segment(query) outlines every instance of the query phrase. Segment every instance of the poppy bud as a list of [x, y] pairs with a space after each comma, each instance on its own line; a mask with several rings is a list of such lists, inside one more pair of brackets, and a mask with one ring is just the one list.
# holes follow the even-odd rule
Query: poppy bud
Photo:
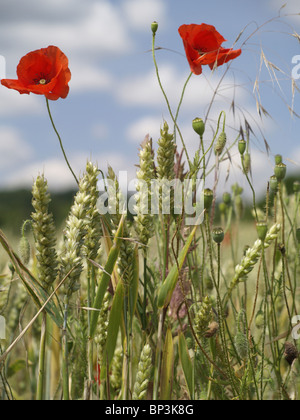
[[222, 202], [222, 203], [219, 204], [219, 210], [221, 214], [225, 214], [226, 210], [226, 204]]
[[287, 342], [285, 344], [285, 350], [284, 354], [285, 360], [290, 364], [288, 365], [292, 365], [294, 361], [298, 358], [299, 354], [294, 344]]
[[242, 197], [239, 194], [237, 197], [236, 195], [235, 202], [235, 209], [236, 213], [239, 218], [242, 216], [243, 210], [244, 209]]
[[28, 239], [27, 240], [26, 236], [22, 236], [19, 243], [19, 249], [21, 258], [24, 264], [26, 265], [29, 263], [30, 257], [30, 245]]
[[264, 222], [258, 222], [256, 225], [257, 232], [258, 234], [258, 238], [262, 241], [264, 241], [265, 240], [268, 228], [267, 224]]
[[242, 140], [239, 140], [238, 145], [238, 149], [240, 154], [243, 155], [246, 149], [246, 141], [244, 139], [240, 139]]
[[298, 181], [294, 181], [293, 186], [293, 190], [295, 193], [300, 192], [300, 182]]
[[242, 157], [243, 161], [244, 170], [246, 174], [250, 171], [251, 165], [251, 155], [248, 153], [244, 153], [246, 154]]
[[242, 194], [243, 192], [243, 188], [241, 187], [236, 183], [234, 185], [233, 184], [231, 188], [232, 190], [234, 195], [237, 195], [235, 196]]
[[259, 329], [261, 329], [264, 325], [264, 314], [262, 310], [259, 310], [256, 315], [255, 322], [256, 327]]
[[208, 189], [205, 189], [203, 193], [204, 197], [204, 206], [205, 210], [209, 210], [212, 204], [213, 198], [213, 192], [212, 190], [207, 188]]
[[153, 23], [152, 21], [151, 27], [152, 33], [155, 34], [156, 34], [156, 33], [158, 29], [158, 24], [155, 20]]
[[270, 188], [275, 192], [277, 191], [278, 187], [278, 181], [275, 175], [272, 175], [270, 178]]
[[208, 291], [212, 291], [214, 287], [213, 281], [211, 277], [207, 274], [208, 275], [204, 276], [204, 282], [205, 286]]
[[277, 165], [281, 163], [282, 163], [282, 156], [278, 154], [276, 155], [275, 156], [275, 164]]
[[276, 165], [274, 169], [274, 173], [278, 181], [282, 181], [285, 177], [286, 173], [286, 165], [284, 163], [280, 163]]
[[226, 192], [224, 192], [223, 195], [223, 201], [226, 205], [230, 205], [231, 203], [231, 197], [230, 193]]
[[220, 244], [224, 239], [224, 230], [220, 227], [213, 229], [212, 236], [214, 241], [218, 244]]
[[240, 356], [241, 359], [245, 359], [248, 357], [249, 351], [249, 345], [247, 337], [245, 334], [239, 331], [238, 331], [235, 337], [235, 346], [239, 356]]
[[218, 138], [218, 139], [215, 146], [214, 150], [216, 155], [220, 155], [222, 152], [225, 146], [227, 138], [225, 132], [222, 132]]
[[200, 118], [195, 118], [192, 123], [192, 126], [194, 130], [198, 135], [202, 137], [204, 133], [205, 129], [205, 125], [202, 119]]

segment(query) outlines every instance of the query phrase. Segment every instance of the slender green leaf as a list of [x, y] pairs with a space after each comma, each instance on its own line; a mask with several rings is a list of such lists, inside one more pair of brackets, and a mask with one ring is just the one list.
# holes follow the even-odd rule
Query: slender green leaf
[[[7, 253], [15, 269], [15, 270], [26, 289], [36, 305], [40, 309], [50, 296], [45, 290], [34, 277], [27, 267], [25, 267], [17, 255], [10, 246], [2, 231], [0, 229], [0, 242], [4, 249]], [[63, 324], [63, 318], [61, 312], [52, 299], [48, 301], [47, 306], [46, 304], [45, 309], [51, 317], [56, 324], [61, 328]]]
[[26, 368], [27, 368], [27, 362], [23, 359], [19, 359], [17, 360], [8, 366], [6, 375], [8, 379], [9, 378], [16, 374], [18, 372]]
[[[108, 326], [107, 331], [107, 337], [105, 349], [104, 354], [104, 360], [106, 360], [107, 366], [110, 367], [111, 362], [113, 358], [115, 350], [120, 326], [123, 313], [123, 308], [124, 290], [122, 282], [120, 281], [117, 286], [114, 296], [110, 313]], [[105, 378], [106, 374], [106, 370], [103, 365], [103, 369], [101, 371], [101, 377]]]
[[110, 250], [107, 261], [105, 265], [97, 291], [94, 302], [92, 306], [93, 309], [96, 309], [96, 311], [92, 311], [90, 327], [89, 335], [92, 339], [96, 330], [99, 313], [103, 300], [105, 294], [107, 290], [109, 283], [112, 274], [119, 255], [120, 247], [122, 239], [123, 228], [124, 220], [124, 215], [121, 219], [119, 226], [114, 239], [113, 244]]
[[138, 248], [136, 245], [135, 252], [133, 263], [133, 274], [130, 285], [129, 294], [129, 304], [130, 318], [131, 322], [132, 322], [136, 307], [138, 296], [139, 276], [139, 261]]
[[178, 337], [179, 339], [179, 354], [181, 365], [183, 370], [186, 383], [189, 391], [190, 397], [192, 399], [194, 399], [194, 372], [192, 360], [191, 360], [188, 349], [184, 335], [180, 332]]
[[165, 341], [162, 358], [161, 376], [160, 391], [160, 400], [171, 400], [172, 385], [173, 377], [174, 355], [174, 351], [172, 333], [170, 328], [168, 328], [166, 336]]
[[170, 270], [168, 275], [164, 281], [159, 289], [158, 294], [158, 307], [160, 308], [164, 307], [168, 305], [170, 301], [178, 279], [179, 273], [178, 266], [180, 271], [181, 270], [194, 237], [198, 226], [195, 226], [188, 238], [184, 247], [180, 253], [178, 259], [178, 264], [175, 263]]

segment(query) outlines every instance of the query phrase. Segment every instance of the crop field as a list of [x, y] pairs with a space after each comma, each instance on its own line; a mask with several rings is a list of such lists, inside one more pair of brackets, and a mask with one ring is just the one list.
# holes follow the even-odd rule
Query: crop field
[[[29, 53], [21, 59], [18, 69], [18, 80], [2, 79], [2, 87], [44, 96], [53, 134], [57, 137], [64, 161], [76, 183], [76, 190], [65, 198], [54, 196], [46, 176], [37, 172], [30, 192], [19, 199], [26, 205], [20, 214], [18, 200], [6, 207], [7, 195], [0, 206], [0, 400], [97, 400], [116, 401], [281, 400], [298, 400], [300, 396], [299, 366], [300, 336], [300, 174], [291, 177], [286, 174], [290, 164], [281, 153], [270, 153], [267, 144], [265, 153], [273, 163], [273, 174], [262, 186], [263, 196], [255, 190], [252, 175], [252, 141], [254, 129], [245, 118], [233, 139], [226, 112], [222, 110], [216, 120], [191, 116], [190, 129], [197, 137], [199, 148], [192, 154], [187, 146], [178, 119], [191, 77], [201, 77], [202, 67], [207, 66], [212, 72], [238, 59], [244, 47], [222, 48], [223, 36], [211, 25], [182, 25], [179, 30], [191, 72], [182, 90], [180, 102], [174, 113], [164, 88], [156, 55], [157, 50], [158, 23], [151, 24], [153, 62], [162, 100], [167, 106], [172, 125], [162, 118], [159, 138], [144, 137], [137, 154], [135, 194], [129, 195], [121, 187], [122, 181], [115, 170], [88, 159], [78, 175], [72, 167], [50, 110], [51, 101], [68, 96], [71, 75], [67, 58], [58, 47], [53, 46]], [[240, 180], [224, 190], [219, 169], [224, 162], [230, 169], [234, 155]], [[262, 57], [262, 62], [273, 75], [275, 66]], [[217, 86], [208, 109], [213, 106], [218, 90]], [[258, 100], [257, 108], [260, 113], [265, 112]]]

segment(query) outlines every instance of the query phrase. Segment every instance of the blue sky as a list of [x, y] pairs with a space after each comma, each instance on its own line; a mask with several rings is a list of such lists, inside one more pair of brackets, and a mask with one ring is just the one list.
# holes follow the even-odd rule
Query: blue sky
[[[133, 179], [138, 161], [138, 147], [148, 132], [156, 144], [163, 121], [171, 122], [163, 97], [158, 87], [150, 51], [152, 39], [150, 25], [155, 19], [159, 24], [156, 45], [163, 48], [156, 53], [162, 81], [173, 109], [176, 109], [183, 85], [190, 72], [178, 28], [181, 24], [202, 23], [212, 24], [227, 40], [223, 47], [231, 47], [239, 34], [244, 30], [235, 47], [242, 47], [242, 55], [231, 63], [209, 115], [210, 126], [214, 129], [220, 110], [226, 111], [228, 146], [233, 142], [245, 117], [254, 131], [251, 137], [252, 169], [255, 187], [263, 191], [266, 181], [273, 172], [273, 155], [281, 153], [291, 173], [300, 172], [300, 120], [291, 116], [288, 106], [300, 115], [299, 93], [296, 84], [291, 85], [292, 57], [300, 54], [300, 43], [295, 34], [300, 32], [300, 16], [290, 16], [300, 11], [299, 0], [226, 0], [212, 0], [208, 2], [199, 0], [54, 0], [47, 2], [32, 0], [0, 0], [0, 55], [5, 58], [6, 78], [15, 78], [16, 67], [21, 57], [30, 51], [55, 44], [68, 56], [72, 77], [68, 98], [50, 102], [52, 114], [63, 141], [70, 163], [78, 175], [83, 172], [87, 158], [94, 160], [105, 173], [108, 163], [117, 171], [126, 170]], [[47, 114], [45, 100], [41, 95], [23, 95], [0, 86], [0, 188], [30, 187], [34, 178], [44, 172], [51, 189], [65, 189], [76, 185], [66, 166]], [[224, 64], [213, 73], [205, 67], [202, 76], [193, 76], [188, 86], [178, 121], [191, 155], [197, 150], [198, 140], [191, 128], [191, 122], [196, 116], [205, 117], [214, 90], [227, 68]], [[220, 189], [230, 189], [230, 183], [237, 182], [247, 187], [240, 171], [237, 151], [234, 147], [231, 151], [231, 163], [225, 162], [221, 168]], [[256, 98], [272, 117], [261, 120], [257, 115]], [[265, 154], [264, 137], [270, 146], [270, 155]], [[233, 98], [236, 108], [235, 116], [229, 111]], [[209, 144], [211, 132], [208, 127], [205, 141]], [[287, 6], [281, 10], [281, 18], [275, 19], [283, 3]], [[229, 182], [224, 182], [228, 169], [230, 173]], [[257, 31], [258, 26], [272, 20]]]

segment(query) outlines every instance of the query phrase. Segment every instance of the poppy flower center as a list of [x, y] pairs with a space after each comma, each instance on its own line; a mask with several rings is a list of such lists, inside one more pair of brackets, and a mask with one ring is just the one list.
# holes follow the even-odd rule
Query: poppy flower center
[[41, 75], [36, 75], [36, 76], [33, 80], [34, 83], [38, 85], [45, 85], [49, 83], [50, 81], [50, 79], [48, 78], [46, 78], [44, 74], [39, 74]]

